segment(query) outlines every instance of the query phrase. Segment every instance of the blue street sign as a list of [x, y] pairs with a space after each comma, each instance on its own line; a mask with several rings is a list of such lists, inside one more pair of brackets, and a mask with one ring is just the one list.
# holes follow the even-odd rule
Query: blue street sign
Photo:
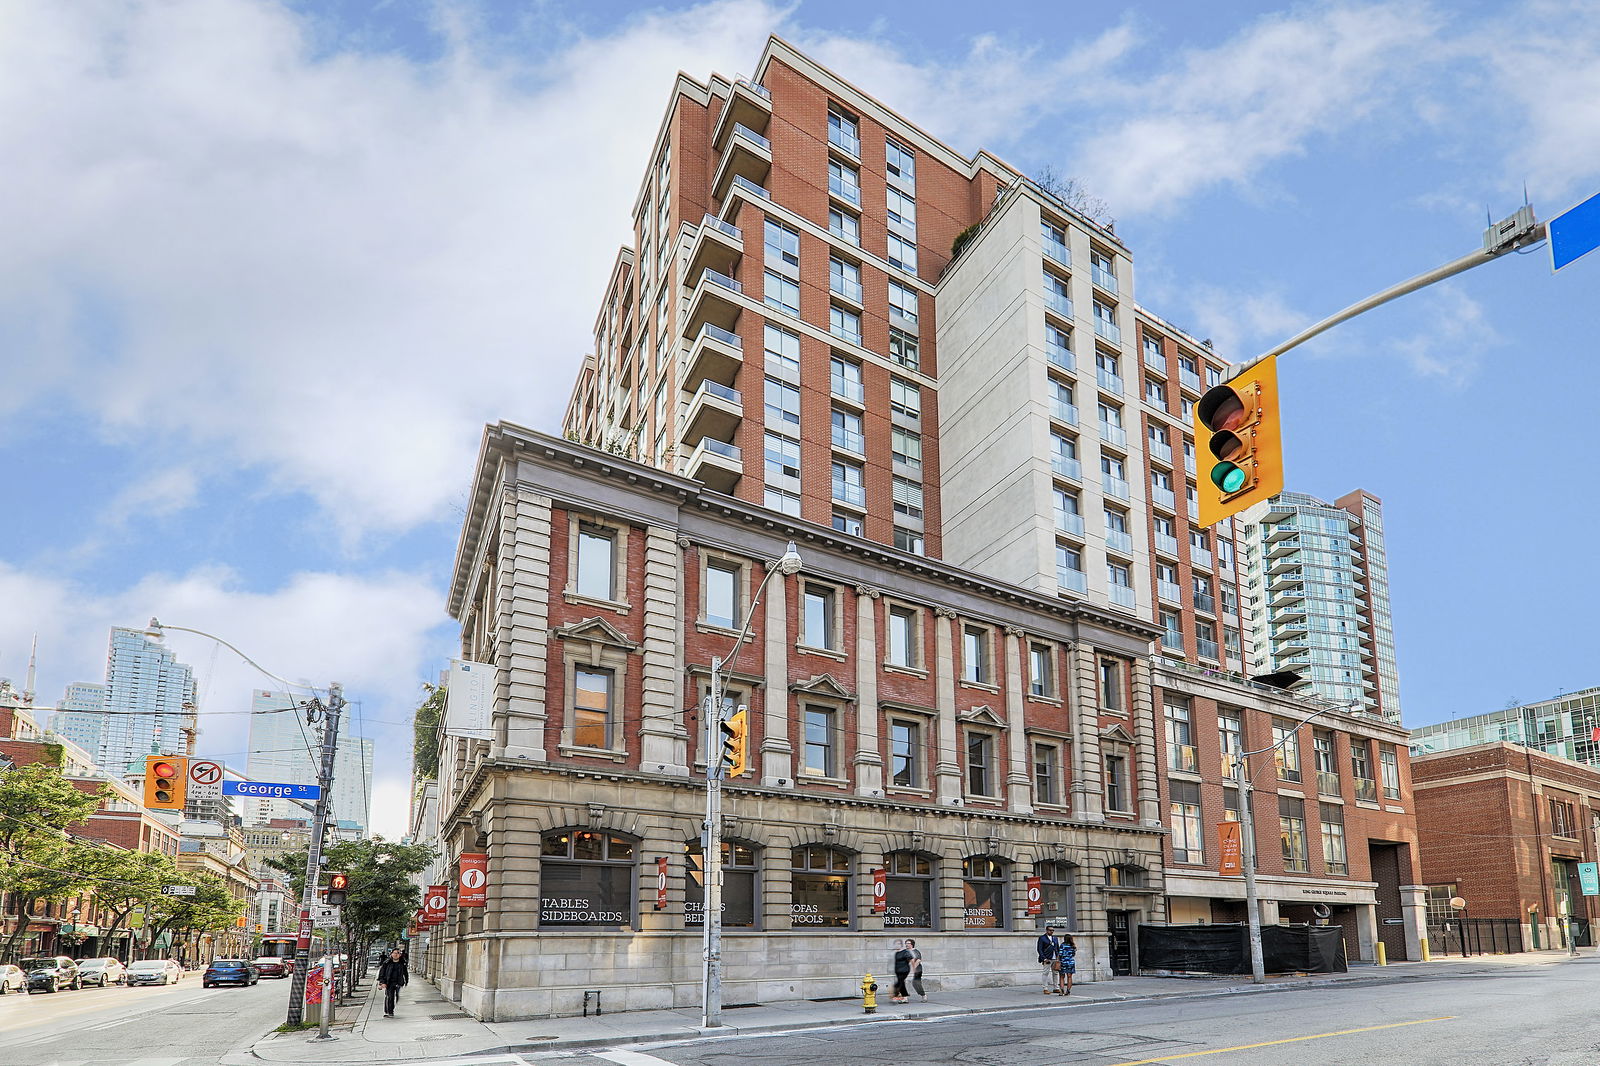
[[1578, 869], [1581, 894], [1585, 896], [1591, 896], [1600, 895], [1600, 863], [1590, 862], [1583, 862], [1578, 864]]
[[1557, 270], [1600, 246], [1600, 194], [1596, 194], [1550, 221], [1547, 228], [1553, 270]]
[[222, 788], [223, 795], [228, 796], [314, 800], [320, 797], [320, 786], [309, 785], [240, 781], [224, 781]]

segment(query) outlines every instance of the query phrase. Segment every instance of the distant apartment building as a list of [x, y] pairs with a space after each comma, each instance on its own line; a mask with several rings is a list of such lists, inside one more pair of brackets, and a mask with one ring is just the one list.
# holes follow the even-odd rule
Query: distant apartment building
[[109, 773], [119, 776], [134, 767], [142, 771], [144, 758], [150, 754], [181, 754], [185, 752], [184, 720], [193, 710], [197, 692], [191, 667], [178, 661], [172, 651], [139, 630], [119, 627], [111, 630], [106, 678], [104, 727], [94, 758]]
[[[253, 689], [246, 774], [255, 781], [314, 785], [318, 779], [322, 728], [307, 723], [297, 697], [280, 692]], [[373, 740], [350, 733], [348, 717], [336, 749], [330, 817], [349, 826], [357, 836], [364, 835], [370, 821], [373, 760]], [[255, 799], [244, 800], [243, 817], [247, 825], [265, 825], [277, 819], [308, 818], [306, 811], [285, 799]]]
[[[96, 683], [75, 682], [67, 684], [65, 692], [50, 720], [50, 727], [52, 731], [70, 740], [85, 751], [97, 754], [105, 734], [107, 686]], [[117, 767], [118, 772], [125, 768]]]
[[1600, 687], [1592, 687], [1527, 704], [1419, 727], [1411, 731], [1412, 752], [1418, 756], [1497, 742], [1507, 742], [1533, 748], [1553, 756], [1600, 767], [1600, 745], [1595, 742], [1594, 730], [1600, 725]]
[[569, 401], [564, 430], [570, 438], [698, 479], [713, 489], [871, 541], [934, 557], [1048, 594], [1087, 599], [1162, 625], [1167, 654], [1242, 674], [1247, 650], [1232, 522], [1208, 530], [1197, 527], [1191, 406], [1225, 367], [1209, 346], [1135, 304], [1132, 252], [1116, 235], [984, 151], [967, 158], [781, 40], [771, 39], [751, 79], [677, 80], [634, 208], [634, 242], [618, 254], [596, 319], [594, 344]]
[[1248, 510], [1240, 519], [1246, 555], [1247, 606], [1252, 628], [1250, 674], [1261, 675], [1293, 670], [1311, 691], [1326, 699], [1355, 706], [1397, 724], [1402, 721], [1381, 502], [1372, 495], [1358, 489], [1330, 503], [1302, 493], [1286, 492]]

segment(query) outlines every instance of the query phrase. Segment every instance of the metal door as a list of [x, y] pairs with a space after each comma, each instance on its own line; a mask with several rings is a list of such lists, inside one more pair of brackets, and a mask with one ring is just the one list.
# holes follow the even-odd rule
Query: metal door
[[1131, 911], [1109, 911], [1109, 945], [1113, 976], [1131, 976], [1134, 972], [1133, 959]]

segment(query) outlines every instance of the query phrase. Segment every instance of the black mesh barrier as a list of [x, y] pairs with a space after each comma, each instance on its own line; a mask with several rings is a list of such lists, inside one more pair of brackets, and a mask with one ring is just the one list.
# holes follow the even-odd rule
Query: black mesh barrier
[[[1139, 930], [1139, 966], [1142, 971], [1157, 970], [1230, 975], [1250, 973], [1248, 927], [1242, 924], [1211, 924], [1203, 925], [1140, 925]], [[1342, 942], [1342, 930], [1339, 926], [1273, 925], [1262, 928], [1264, 972], [1344, 973], [1347, 969]]]

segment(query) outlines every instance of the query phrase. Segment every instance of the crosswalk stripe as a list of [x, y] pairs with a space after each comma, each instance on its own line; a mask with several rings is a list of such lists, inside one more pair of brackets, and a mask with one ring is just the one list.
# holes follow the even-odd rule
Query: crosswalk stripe
[[187, 1056], [175, 1058], [171, 1057], [143, 1058], [123, 1064], [123, 1066], [177, 1066], [187, 1060]]
[[620, 1049], [594, 1053], [597, 1057], [610, 1060], [622, 1066], [674, 1066], [667, 1061], [647, 1054]]

